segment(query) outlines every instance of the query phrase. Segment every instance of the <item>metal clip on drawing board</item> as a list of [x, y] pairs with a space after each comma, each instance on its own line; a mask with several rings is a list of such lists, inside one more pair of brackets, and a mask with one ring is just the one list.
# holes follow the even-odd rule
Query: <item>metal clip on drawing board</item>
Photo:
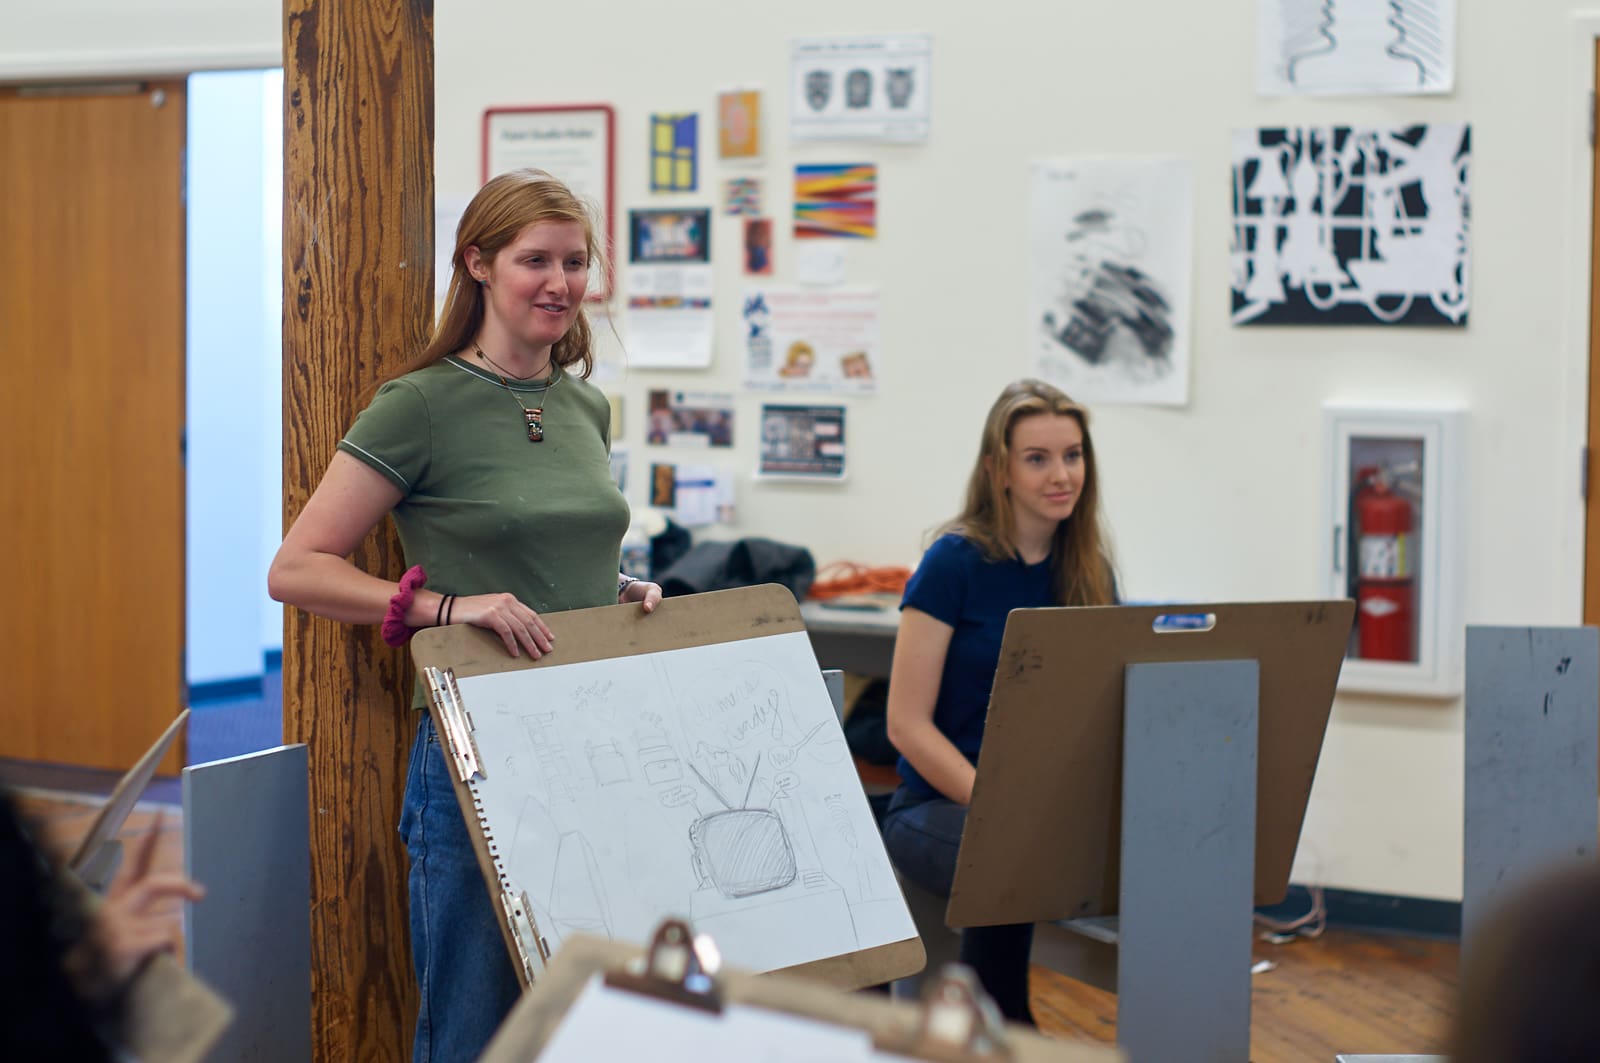
[[948, 964], [923, 990], [919, 1026], [908, 1036], [880, 1035], [874, 1039], [874, 1047], [881, 1051], [939, 1063], [967, 1063], [1011, 1060], [1012, 1054], [1006, 1042], [1002, 1018], [992, 1000], [985, 994], [972, 971], [963, 965]]
[[518, 896], [503, 890], [500, 897], [517, 953], [518, 960], [522, 965], [530, 986], [536, 981], [535, 956], [541, 968], [549, 966], [550, 953], [533, 917], [532, 907], [525, 892]]
[[428, 667], [421, 670], [445, 732], [446, 745], [455, 765], [458, 778], [463, 782], [469, 782], [474, 776], [483, 777], [481, 762], [473, 733], [472, 721], [463, 704], [453, 670]]
[[611, 972], [605, 978], [606, 985], [715, 1013], [722, 1011], [721, 989], [704, 962], [689, 925], [681, 919], [667, 919], [656, 930], [646, 956], [631, 969]]

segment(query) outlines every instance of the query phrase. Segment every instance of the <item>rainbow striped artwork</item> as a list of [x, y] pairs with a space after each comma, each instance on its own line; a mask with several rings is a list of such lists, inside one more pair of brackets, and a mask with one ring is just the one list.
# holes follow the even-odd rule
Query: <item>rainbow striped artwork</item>
[[795, 234], [796, 238], [876, 238], [876, 164], [796, 165], [794, 192]]

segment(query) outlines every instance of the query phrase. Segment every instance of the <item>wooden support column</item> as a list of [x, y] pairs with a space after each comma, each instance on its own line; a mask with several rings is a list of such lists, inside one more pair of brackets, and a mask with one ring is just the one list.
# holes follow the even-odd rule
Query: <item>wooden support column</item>
[[[285, 0], [284, 301], [284, 478], [286, 523], [300, 512], [373, 381], [402, 363], [424, 339], [432, 320], [433, 118], [432, 0]], [[283, 670], [285, 742], [309, 745], [311, 875], [312, 1042], [318, 1063], [408, 1060], [416, 1005], [406, 922], [406, 858], [396, 832], [413, 716], [406, 654], [383, 645], [377, 628], [339, 625], [290, 609], [286, 621]], [[397, 579], [403, 563], [391, 526], [386, 523], [353, 557], [362, 569]]]

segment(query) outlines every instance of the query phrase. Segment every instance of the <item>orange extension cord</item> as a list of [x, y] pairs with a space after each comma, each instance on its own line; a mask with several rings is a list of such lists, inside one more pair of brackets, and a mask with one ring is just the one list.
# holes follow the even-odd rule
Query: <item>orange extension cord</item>
[[856, 562], [838, 561], [822, 566], [808, 593], [808, 598], [824, 600], [845, 596], [877, 593], [900, 594], [912, 574], [911, 569], [900, 566], [871, 567]]

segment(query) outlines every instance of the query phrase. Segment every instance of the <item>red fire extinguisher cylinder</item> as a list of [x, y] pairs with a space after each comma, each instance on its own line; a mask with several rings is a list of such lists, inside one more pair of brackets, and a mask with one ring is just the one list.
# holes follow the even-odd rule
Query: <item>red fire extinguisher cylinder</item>
[[1359, 560], [1357, 590], [1358, 622], [1358, 653], [1364, 660], [1415, 661], [1415, 593], [1412, 503], [1394, 492], [1381, 476], [1370, 488], [1357, 492], [1356, 505], [1359, 534]]

